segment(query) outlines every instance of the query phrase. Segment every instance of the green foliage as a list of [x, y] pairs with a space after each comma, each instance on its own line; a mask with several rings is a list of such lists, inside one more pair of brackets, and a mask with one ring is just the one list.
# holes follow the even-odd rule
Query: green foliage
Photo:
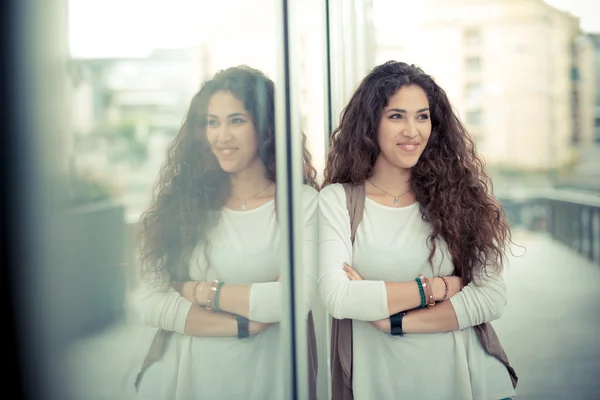
[[71, 207], [84, 205], [108, 200], [112, 198], [112, 192], [110, 187], [106, 182], [88, 175], [77, 174], [74, 170], [69, 174], [67, 195], [66, 201], [66, 205]]
[[98, 127], [95, 133], [95, 135], [106, 139], [112, 148], [110, 156], [111, 160], [116, 161], [128, 161], [137, 164], [143, 163], [147, 159], [148, 153], [148, 148], [146, 144], [136, 136], [136, 123], [133, 121], [123, 121], [118, 124]]
[[122, 122], [121, 124], [108, 127], [106, 132], [106, 136], [110, 139], [120, 139], [125, 141], [130, 142], [136, 141], [136, 127], [135, 123], [131, 122]]

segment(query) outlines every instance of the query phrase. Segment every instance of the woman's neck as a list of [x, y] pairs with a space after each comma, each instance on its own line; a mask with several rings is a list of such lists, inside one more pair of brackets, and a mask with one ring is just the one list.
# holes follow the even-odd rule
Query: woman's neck
[[410, 189], [411, 169], [399, 168], [388, 163], [380, 157], [374, 165], [371, 177], [369, 178], [372, 183], [390, 193], [396, 194], [404, 192]]
[[236, 197], [244, 199], [254, 195], [257, 192], [266, 188], [272, 183], [266, 176], [266, 170], [260, 159], [258, 162], [239, 172], [230, 175], [231, 194]]

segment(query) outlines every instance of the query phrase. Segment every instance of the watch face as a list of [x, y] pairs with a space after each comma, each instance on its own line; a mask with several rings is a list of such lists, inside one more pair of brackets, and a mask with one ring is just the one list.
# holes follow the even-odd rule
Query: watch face
[[248, 328], [249, 320], [246, 318], [241, 316], [235, 315], [234, 316], [235, 320], [236, 319], [238, 327], [238, 338], [240, 339], [249, 337], [249, 333]]
[[392, 327], [391, 330], [391, 335], [396, 336], [402, 336], [404, 335], [402, 329], [399, 327]]
[[404, 316], [407, 313], [403, 312], [401, 312], [390, 316], [390, 320], [391, 328], [390, 333], [395, 336], [403, 336], [404, 334], [402, 330], [402, 320]]

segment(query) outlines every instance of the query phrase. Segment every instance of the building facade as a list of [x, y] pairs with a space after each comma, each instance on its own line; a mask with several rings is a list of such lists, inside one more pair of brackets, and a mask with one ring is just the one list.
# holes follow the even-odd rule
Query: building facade
[[580, 30], [578, 18], [550, 6], [541, 0], [428, 0], [419, 8], [420, 23], [413, 26], [409, 34], [405, 32], [394, 39], [388, 32], [380, 32], [380, 58], [398, 58], [420, 65], [443, 86], [488, 165], [504, 169], [541, 171], [569, 166], [577, 160], [579, 148], [591, 143], [593, 135], [593, 106], [595, 98], [592, 43]]

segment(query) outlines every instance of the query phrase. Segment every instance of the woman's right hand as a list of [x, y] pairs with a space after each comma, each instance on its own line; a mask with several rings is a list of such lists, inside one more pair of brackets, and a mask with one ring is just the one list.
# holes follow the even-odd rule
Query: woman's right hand
[[[432, 286], [434, 299], [437, 302], [448, 299], [460, 292], [463, 286], [462, 278], [455, 276], [444, 276], [442, 280], [442, 278], [438, 276], [433, 278]], [[444, 280], [444, 278], [448, 285], [448, 291], [446, 294], [446, 286]]]
[[250, 336], [260, 333], [273, 324], [271, 323], [263, 323], [250, 320], [248, 324], [248, 329]]

